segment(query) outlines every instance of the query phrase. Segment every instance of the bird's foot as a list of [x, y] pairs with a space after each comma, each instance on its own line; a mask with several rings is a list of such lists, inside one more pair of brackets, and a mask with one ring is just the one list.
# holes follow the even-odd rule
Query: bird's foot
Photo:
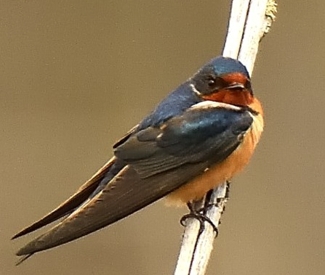
[[183, 216], [180, 221], [181, 225], [186, 226], [186, 220], [190, 218], [198, 220], [200, 224], [199, 235], [205, 230], [205, 222], [208, 222], [212, 227], [215, 233], [215, 237], [219, 236], [218, 235], [218, 229], [217, 227], [210, 218], [207, 217], [204, 213], [196, 212], [191, 211], [190, 213]]
[[[218, 235], [218, 229], [214, 222], [208, 217], [207, 218], [206, 214], [211, 207], [220, 207], [220, 203], [222, 199], [223, 198], [217, 199], [217, 201], [213, 203], [209, 202], [212, 194], [212, 190], [210, 190], [206, 195], [206, 197], [204, 201], [192, 202], [187, 203], [187, 205], [190, 211], [190, 213], [183, 216], [180, 221], [181, 225], [186, 226], [186, 220], [190, 218], [196, 219], [200, 222], [200, 226], [199, 233], [200, 234], [204, 231], [205, 227], [205, 222], [208, 222], [212, 227], [215, 233], [215, 237], [219, 236]], [[231, 182], [227, 181], [227, 187], [226, 192], [225, 199], [229, 199], [229, 193], [230, 183]]]

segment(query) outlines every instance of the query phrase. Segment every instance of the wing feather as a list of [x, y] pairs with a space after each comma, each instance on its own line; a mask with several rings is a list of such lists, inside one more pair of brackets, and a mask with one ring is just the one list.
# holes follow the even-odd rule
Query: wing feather
[[132, 135], [121, 144], [115, 147], [114, 152], [117, 158], [121, 159], [132, 166], [143, 178], [148, 177], [172, 169], [179, 167], [187, 163], [197, 163], [208, 160], [214, 164], [223, 161], [240, 143], [244, 134], [254, 121], [248, 111], [239, 109], [230, 109], [214, 105], [210, 108], [191, 108], [182, 115], [170, 119], [158, 127], [149, 127], [139, 131]]
[[[23, 259], [34, 253], [66, 243], [100, 229], [121, 219], [137, 211], [170, 193], [204, 172], [209, 166], [225, 160], [240, 144], [245, 133], [252, 124], [252, 118], [248, 111], [237, 108], [225, 108], [225, 106], [213, 105], [208, 108], [204, 105], [202, 108], [196, 107], [188, 110], [181, 115], [172, 118], [158, 125], [154, 125], [143, 129], [135, 128], [114, 146], [115, 157], [113, 163], [108, 162], [104, 169], [80, 189], [83, 198], [90, 193], [87, 188], [95, 189], [99, 188], [95, 179], [99, 179], [105, 171], [115, 170], [112, 175], [99, 190], [57, 225], [25, 246], [17, 252], [17, 255], [27, 255]], [[34, 225], [33, 230], [38, 227]]]

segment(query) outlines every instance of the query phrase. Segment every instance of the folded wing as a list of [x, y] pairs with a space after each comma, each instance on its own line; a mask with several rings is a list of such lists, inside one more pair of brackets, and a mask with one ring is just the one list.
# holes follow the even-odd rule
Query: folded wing
[[[188, 110], [182, 115], [173, 118], [160, 125], [156, 125], [135, 131], [114, 146], [116, 161], [127, 164], [107, 184], [101, 191], [79, 207], [57, 225], [44, 234], [34, 240], [18, 251], [16, 255], [27, 255], [63, 244], [88, 234], [117, 221], [152, 203], [183, 185], [190, 180], [204, 172], [206, 168], [225, 159], [240, 145], [243, 136], [252, 123], [251, 115], [245, 110], [235, 107], [226, 108], [217, 104], [197, 106]], [[80, 190], [85, 190], [88, 185]]]

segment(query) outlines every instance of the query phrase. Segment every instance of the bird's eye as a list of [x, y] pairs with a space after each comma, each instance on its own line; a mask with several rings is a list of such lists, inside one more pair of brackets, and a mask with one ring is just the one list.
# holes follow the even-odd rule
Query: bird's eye
[[214, 87], [216, 84], [216, 80], [214, 79], [215, 78], [209, 77], [208, 82], [207, 82], [209, 87]]
[[210, 88], [215, 89], [219, 89], [223, 87], [225, 87], [226, 84], [222, 78], [218, 77], [209, 76], [207, 80], [207, 83]]

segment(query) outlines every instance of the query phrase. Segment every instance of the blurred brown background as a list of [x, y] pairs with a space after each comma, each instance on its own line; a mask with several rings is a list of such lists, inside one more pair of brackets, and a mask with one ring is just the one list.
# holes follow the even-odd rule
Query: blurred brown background
[[[1, 56], [0, 93], [0, 149], [1, 153], [0, 232], [0, 275], [31, 274], [81, 274], [172, 274], [178, 253], [182, 231], [179, 220], [186, 210], [167, 208], [159, 202], [117, 224], [70, 244], [36, 255], [19, 267], [15, 267], [15, 251], [38, 234], [13, 241], [8, 240], [14, 233], [55, 207], [75, 190], [112, 155], [111, 147], [114, 142], [145, 115], [170, 91], [194, 73], [202, 64], [221, 52], [228, 18], [229, 1], [36, 1], [2, 1], [0, 9]], [[207, 274], [325, 274], [325, 222], [324, 151], [325, 131], [324, 122], [325, 16], [325, 1], [292, 1], [280, 2], [278, 19], [261, 45], [253, 77], [254, 91], [264, 104], [266, 115], [266, 130], [250, 167], [233, 181], [231, 195], [212, 257]]]

